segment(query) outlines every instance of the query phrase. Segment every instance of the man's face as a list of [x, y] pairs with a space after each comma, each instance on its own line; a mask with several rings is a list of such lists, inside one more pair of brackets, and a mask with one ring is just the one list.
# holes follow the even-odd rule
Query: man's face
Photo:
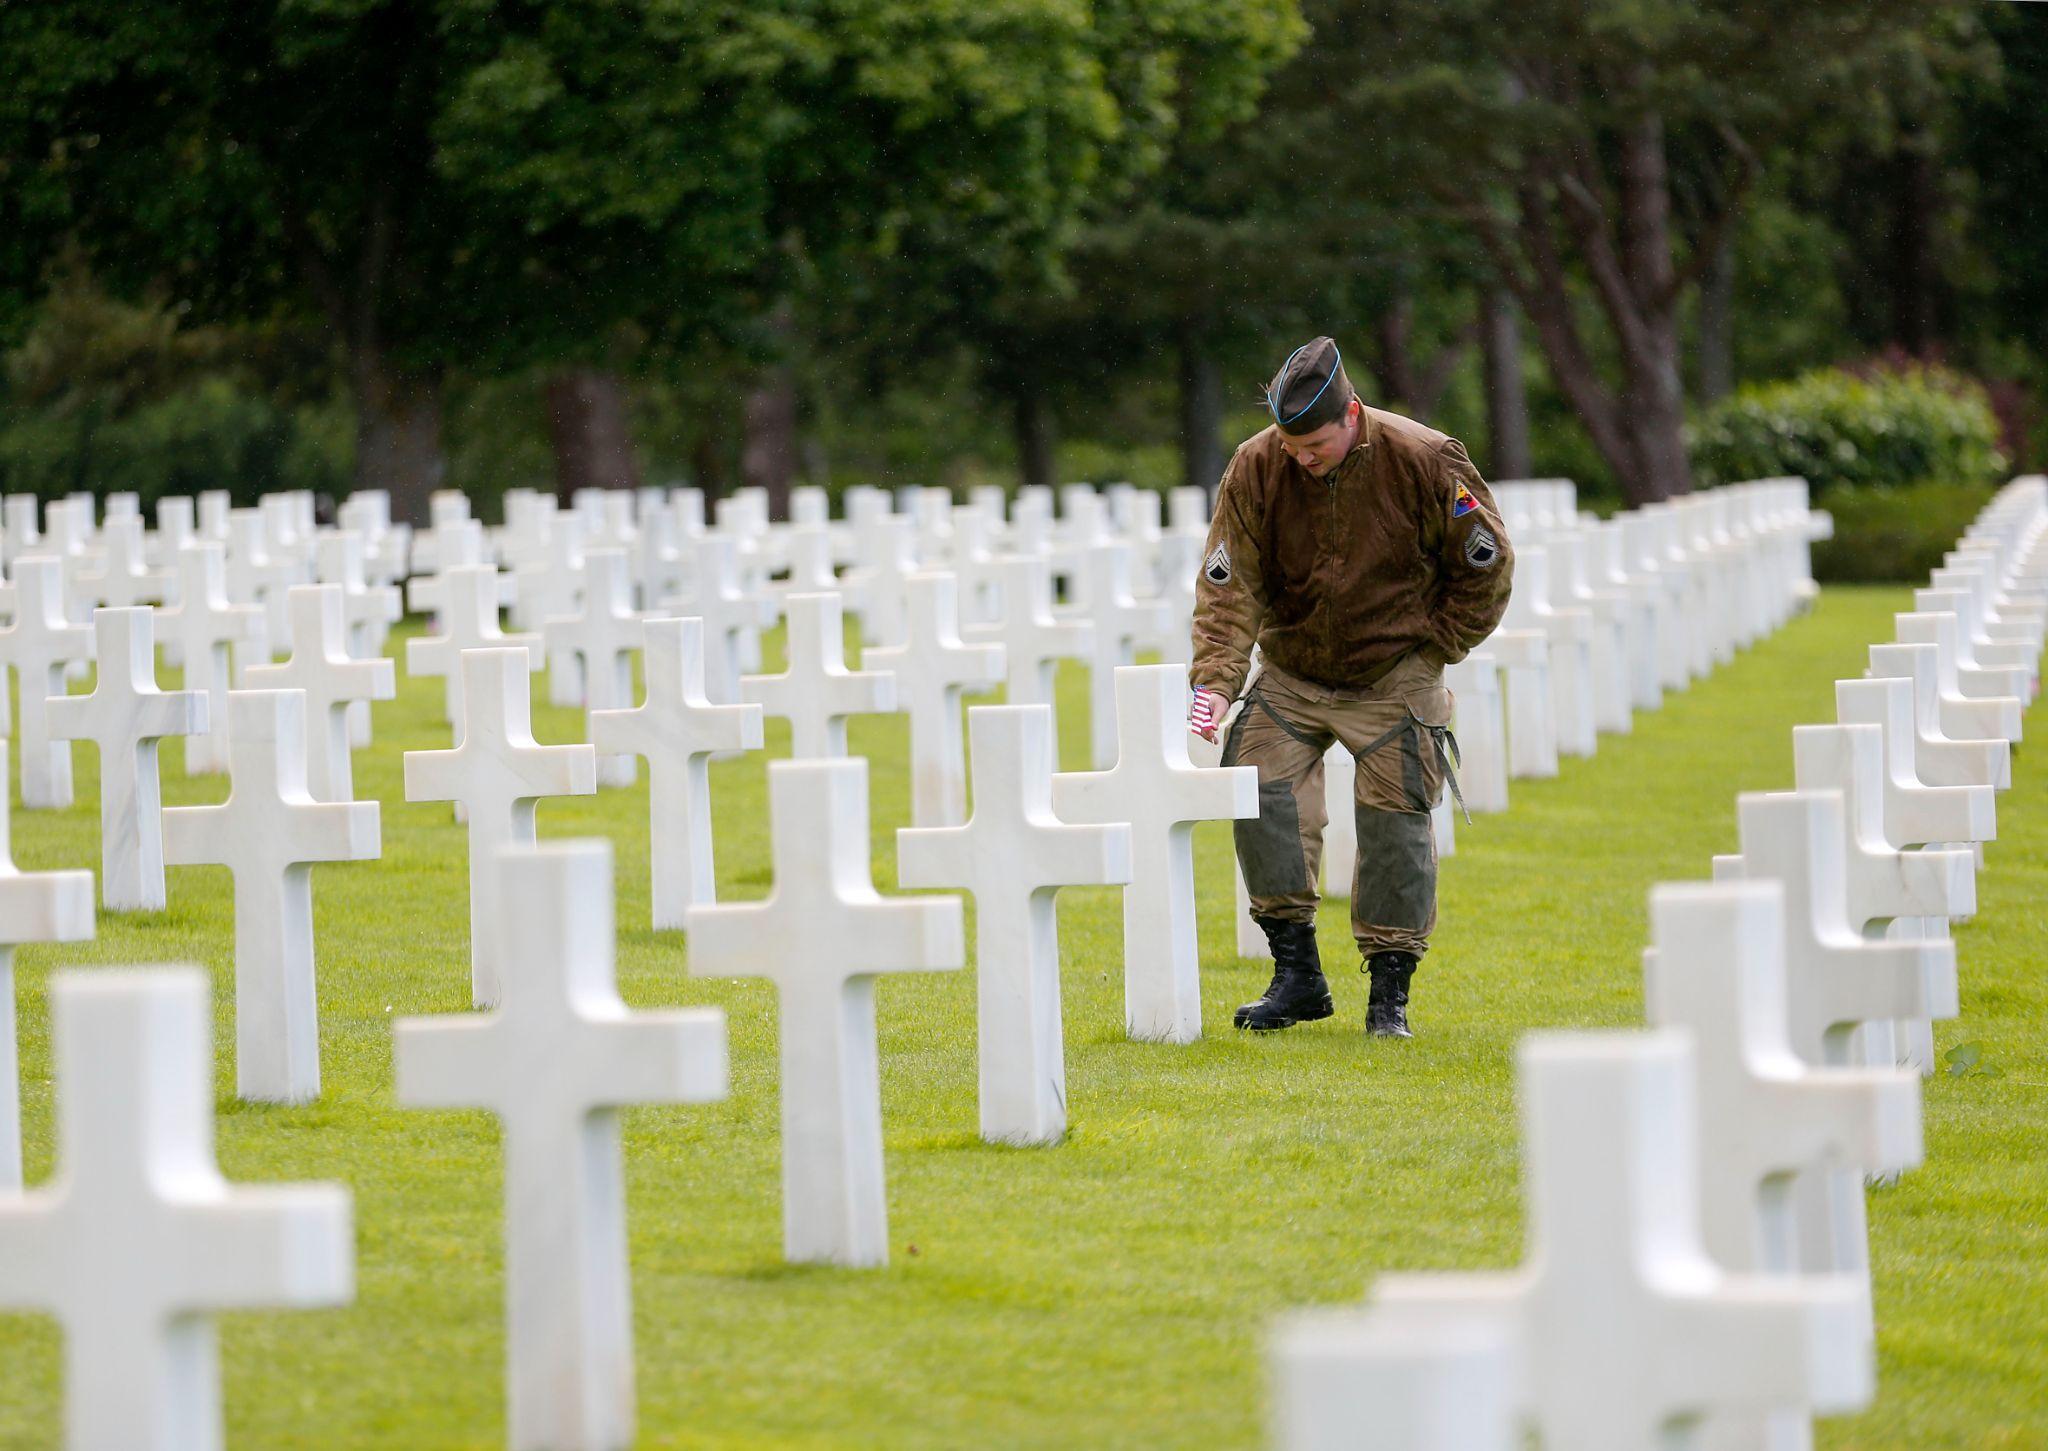
[[1362, 406], [1355, 396], [1348, 405], [1343, 416], [1306, 435], [1289, 435], [1283, 430], [1280, 434], [1281, 446], [1288, 456], [1319, 479], [1327, 477], [1344, 459], [1356, 443]]

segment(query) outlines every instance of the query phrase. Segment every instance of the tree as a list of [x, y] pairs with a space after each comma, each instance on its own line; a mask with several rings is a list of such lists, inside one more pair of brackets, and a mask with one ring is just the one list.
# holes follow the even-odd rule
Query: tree
[[1187, 99], [1230, 89], [1229, 23], [1195, 0], [1117, 0], [1083, 9], [1057, 0], [650, 0], [496, 4], [483, 0], [282, 0], [226, 7], [189, 0], [73, 0], [61, 6], [0, 7], [0, 44], [20, 82], [0, 103], [0, 138], [15, 201], [0, 204], [0, 231], [12, 230], [0, 289], [21, 296], [60, 237], [76, 237], [108, 283], [131, 293], [166, 284], [195, 317], [236, 320], [285, 314], [320, 318], [343, 356], [358, 410], [357, 477], [415, 515], [440, 477], [439, 401], [447, 371], [596, 366], [626, 331], [672, 356], [743, 341], [790, 285], [793, 266], [848, 250], [961, 258], [992, 274], [1052, 269], [1083, 205], [1157, 161]]
[[1256, 0], [1224, 6], [1200, 0], [1141, 8], [1124, 1], [1095, 7], [1095, 29], [1115, 65], [1108, 71], [1124, 124], [1052, 245], [994, 250], [957, 235], [911, 234], [891, 254], [833, 270], [823, 281], [841, 322], [826, 337], [835, 350], [861, 353], [879, 378], [896, 371], [877, 349], [911, 357], [961, 348], [976, 368], [983, 393], [1009, 420], [1023, 479], [1034, 484], [1054, 483], [1058, 417], [1065, 408], [1121, 393], [1134, 374], [1180, 375], [1190, 456], [1208, 460], [1189, 477], [1210, 485], [1221, 468], [1215, 438], [1222, 393], [1213, 344], [1234, 325], [1221, 316], [1237, 298], [1255, 236], [1234, 181], [1211, 171], [1209, 157], [1252, 123], [1258, 100], [1305, 33], [1293, 0]]
[[1385, 0], [1371, 7], [1379, 43], [1337, 104], [1387, 144], [1379, 150], [1412, 191], [1430, 196], [1439, 215], [1468, 229], [1484, 247], [1492, 271], [1529, 319], [1550, 371], [1632, 504], [1662, 499], [1691, 487], [1682, 434], [1685, 404], [1681, 319], [1685, 299], [1716, 264], [1763, 160], [1827, 109], [1847, 105], [1900, 39], [1925, 23], [1926, 7], [1894, 0], [1823, 0], [1794, 7], [1754, 0], [1703, 6], [1672, 0]]

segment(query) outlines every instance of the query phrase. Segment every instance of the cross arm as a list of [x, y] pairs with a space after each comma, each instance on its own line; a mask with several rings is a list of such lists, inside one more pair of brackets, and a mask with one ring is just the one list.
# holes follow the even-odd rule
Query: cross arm
[[[1664, 1402], [1675, 1407], [1688, 1403], [1746, 1404], [1762, 1410], [1800, 1405], [1825, 1416], [1867, 1405], [1875, 1389], [1875, 1367], [1863, 1323], [1859, 1289], [1849, 1275], [1801, 1275], [1780, 1277], [1730, 1276], [1704, 1296], [1663, 1290], [1664, 1330], [1654, 1336], [1661, 1373], [1682, 1382], [1665, 1387]], [[1723, 1387], [1707, 1383], [1725, 1377]]]
[[0, 922], [5, 924], [3, 947], [25, 942], [57, 942], [87, 940], [93, 936], [95, 925], [93, 873], [85, 870], [47, 871], [22, 873], [0, 870]]
[[647, 1103], [702, 1103], [723, 1100], [730, 1091], [725, 1013], [717, 1009], [689, 1009], [660, 1012], [631, 1013], [601, 1024], [605, 1061], [599, 1096], [619, 1105]]
[[354, 1257], [351, 1197], [340, 1185], [310, 1184], [228, 1188], [220, 1199], [183, 1207], [195, 1217], [184, 1233], [192, 1237], [177, 1259], [184, 1282], [180, 1298], [184, 1306], [195, 1309], [239, 1309], [257, 1306], [310, 1307], [347, 1303], [354, 1295]]
[[456, 799], [459, 764], [462, 753], [459, 749], [406, 751], [402, 757], [404, 798], [409, 802], [451, 801]]
[[376, 859], [381, 855], [380, 803], [374, 801], [295, 804], [291, 813], [292, 832], [291, 859], [301, 862], [347, 861]]
[[211, 824], [216, 818], [225, 816], [229, 808], [224, 804], [164, 808], [161, 813], [164, 861], [168, 865], [227, 865], [227, 858], [213, 851], [212, 838], [218, 834]]
[[393, 1026], [395, 1098], [406, 1107], [498, 1111], [499, 1104], [478, 1088], [493, 1081], [500, 1050], [495, 1040], [502, 1031], [500, 1012], [481, 1014], [453, 1014], [402, 1020]]

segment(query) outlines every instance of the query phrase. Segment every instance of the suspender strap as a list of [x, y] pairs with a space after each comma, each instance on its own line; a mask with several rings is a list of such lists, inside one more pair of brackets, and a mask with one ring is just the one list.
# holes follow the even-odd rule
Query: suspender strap
[[1267, 702], [1259, 690], [1255, 686], [1247, 692], [1247, 698], [1268, 716], [1280, 730], [1300, 744], [1316, 749], [1315, 744], [1287, 721]]

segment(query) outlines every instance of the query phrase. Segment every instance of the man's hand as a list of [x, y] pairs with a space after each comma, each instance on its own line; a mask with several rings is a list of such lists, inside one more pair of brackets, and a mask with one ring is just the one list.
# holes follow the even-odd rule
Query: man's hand
[[1189, 726], [1192, 732], [1213, 743], [1217, 738], [1218, 726], [1230, 707], [1230, 700], [1218, 691], [1197, 687], [1194, 693], [1189, 709]]

